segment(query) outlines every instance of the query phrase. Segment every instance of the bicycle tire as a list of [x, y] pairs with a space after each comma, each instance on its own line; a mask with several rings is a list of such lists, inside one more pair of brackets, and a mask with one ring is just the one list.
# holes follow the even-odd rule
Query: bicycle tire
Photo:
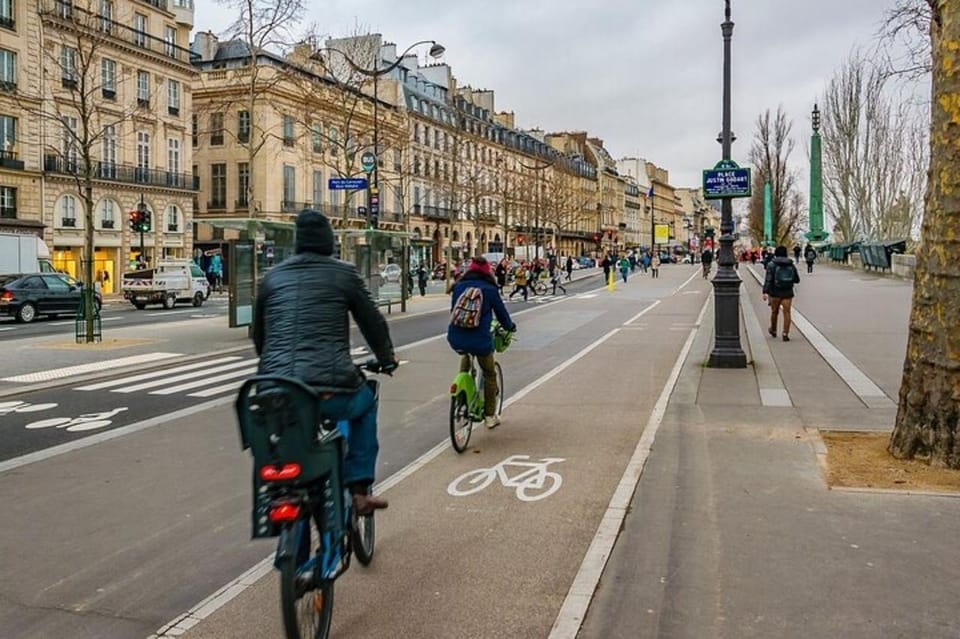
[[501, 366], [499, 362], [495, 362], [495, 371], [498, 393], [497, 393], [495, 414], [499, 416], [502, 412], [504, 400], [504, 394], [503, 375]]
[[334, 599], [334, 584], [332, 580], [324, 580], [319, 587], [304, 589], [302, 581], [298, 582], [295, 566], [295, 557], [289, 556], [282, 560], [280, 567], [281, 595], [281, 610], [286, 639], [327, 639], [330, 632]]
[[449, 425], [450, 429], [450, 438], [453, 449], [458, 453], [463, 453], [469, 445], [469, 441], [472, 433], [472, 420], [470, 416], [470, 409], [465, 394], [461, 392], [451, 398]]
[[362, 566], [368, 566], [372, 561], [375, 550], [375, 521], [373, 512], [367, 515], [358, 516], [354, 513], [352, 517], [351, 528], [350, 532], [351, 536], [351, 543], [354, 554]]

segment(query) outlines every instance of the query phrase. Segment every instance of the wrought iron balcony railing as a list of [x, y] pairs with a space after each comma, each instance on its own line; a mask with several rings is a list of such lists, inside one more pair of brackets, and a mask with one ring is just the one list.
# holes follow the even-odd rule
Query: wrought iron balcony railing
[[[95, 179], [130, 184], [188, 190], [199, 191], [199, 178], [190, 174], [180, 173], [159, 169], [152, 169], [99, 161], [94, 165], [91, 177]], [[44, 170], [48, 173], [75, 176], [81, 173], [83, 168], [81, 162], [68, 159], [55, 155], [45, 155], [44, 160]]]

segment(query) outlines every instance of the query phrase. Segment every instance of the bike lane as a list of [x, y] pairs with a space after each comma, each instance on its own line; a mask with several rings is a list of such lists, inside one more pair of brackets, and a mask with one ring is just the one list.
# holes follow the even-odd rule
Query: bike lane
[[[700, 281], [648, 308], [642, 316], [627, 317], [606, 333], [598, 334], [575, 355], [516, 393], [505, 412], [503, 425], [494, 431], [475, 431], [468, 451], [459, 456], [446, 445], [440, 454], [388, 491], [392, 507], [377, 517], [377, 554], [369, 569], [356, 564], [336, 583], [333, 637], [346, 638], [394, 636], [452, 638], [547, 637], [656, 401], [704, 304], [709, 288]], [[187, 632], [185, 636], [198, 639], [283, 636], [278, 607], [279, 593], [277, 576], [271, 572]], [[510, 371], [509, 352], [502, 359], [509, 385]]]

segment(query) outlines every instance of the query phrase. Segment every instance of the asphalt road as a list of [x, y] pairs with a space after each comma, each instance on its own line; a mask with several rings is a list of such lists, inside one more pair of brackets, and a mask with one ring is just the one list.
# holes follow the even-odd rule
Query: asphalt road
[[[102, 307], [101, 318], [104, 327], [117, 328], [191, 319], [203, 319], [226, 315], [228, 300], [226, 296], [214, 295], [200, 307], [194, 307], [188, 303], [179, 303], [174, 309], [166, 310], [159, 306], [149, 306], [140, 312], [129, 303], [118, 300], [111, 300]], [[0, 318], [0, 341], [7, 341], [33, 337], [63, 334], [73, 334], [75, 327], [75, 318], [70, 316], [41, 317], [28, 324], [21, 324], [11, 317], [2, 314]]]
[[[6, 460], [101, 432], [232, 395], [244, 380], [255, 372], [258, 361], [251, 347], [246, 351], [210, 355], [198, 361], [163, 360], [162, 365], [146, 367], [137, 372], [90, 379], [40, 391], [26, 393], [0, 400], [0, 412], [5, 436], [0, 439], [0, 461]], [[389, 324], [396, 348], [445, 333], [448, 320], [447, 312], [438, 311], [397, 318]], [[514, 312], [549, 306], [564, 297], [533, 296], [527, 301], [508, 302], [508, 310]], [[598, 287], [601, 278], [588, 278], [568, 284], [568, 293], [573, 296]], [[169, 317], [184, 319], [184, 315], [166, 315], [178, 311], [134, 312], [126, 315], [157, 322]], [[355, 328], [352, 337], [353, 353], [358, 361], [370, 357], [362, 337]], [[529, 323], [521, 317], [516, 321], [523, 333], [531, 328]]]

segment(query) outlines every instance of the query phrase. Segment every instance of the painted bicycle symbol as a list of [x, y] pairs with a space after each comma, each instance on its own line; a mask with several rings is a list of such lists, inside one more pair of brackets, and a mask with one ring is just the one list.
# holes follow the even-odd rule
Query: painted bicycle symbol
[[92, 413], [78, 416], [74, 418], [64, 417], [52, 418], [33, 422], [26, 425], [25, 429], [38, 429], [51, 428], [64, 429], [69, 432], [79, 432], [93, 430], [109, 426], [112, 422], [111, 418], [126, 410], [126, 407], [120, 407], [112, 410], [99, 413]]
[[47, 403], [33, 404], [21, 401], [7, 401], [5, 402], [0, 402], [0, 416], [16, 413], [29, 413], [52, 409], [59, 405], [55, 403]]
[[[452, 496], [463, 497], [479, 492], [486, 488], [497, 478], [504, 487], [515, 489], [516, 495], [521, 501], [530, 502], [546, 498], [558, 490], [562, 483], [561, 474], [547, 470], [550, 464], [566, 461], [562, 458], [544, 458], [536, 462], [530, 461], [529, 455], [512, 455], [491, 468], [479, 468], [463, 474], [449, 484], [447, 491]], [[506, 467], [526, 469], [511, 476]]]

